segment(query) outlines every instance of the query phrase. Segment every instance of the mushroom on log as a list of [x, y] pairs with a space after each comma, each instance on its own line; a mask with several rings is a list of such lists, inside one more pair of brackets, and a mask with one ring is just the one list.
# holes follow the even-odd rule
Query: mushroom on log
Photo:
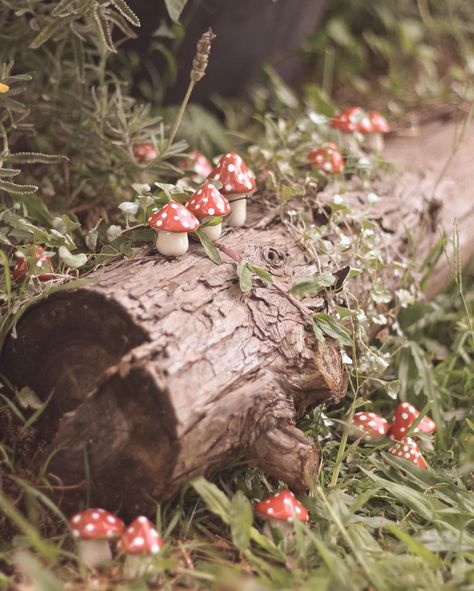
[[[29, 385], [44, 401], [53, 393], [46, 408], [34, 425], [47, 445], [35, 458], [44, 473], [45, 460], [50, 483], [56, 483], [60, 502], [71, 507], [88, 494], [91, 503], [111, 509], [121, 506], [125, 514], [148, 513], [155, 500], [170, 497], [192, 476], [213, 474], [241, 458], [254, 463], [298, 492], [308, 486], [317, 474], [319, 454], [316, 444], [296, 427], [297, 419], [316, 404], [339, 401], [345, 392], [345, 379], [338, 346], [329, 340], [320, 346], [312, 334], [308, 313], [324, 309], [323, 297], [298, 302], [284, 292], [296, 277], [307, 276], [316, 270], [298, 242], [279, 220], [279, 208], [262, 211], [263, 199], [252, 201], [248, 227], [226, 231], [217, 243], [223, 251], [223, 263], [217, 267], [204, 255], [201, 244], [191, 244], [188, 256], [173, 260], [150, 254], [114, 263], [90, 275], [88, 284], [55, 293], [27, 311], [6, 343], [1, 357], [0, 370], [17, 387]], [[457, 176], [439, 181], [439, 162], [451, 152], [447, 141], [443, 154], [430, 161], [428, 148], [417, 171], [382, 178], [375, 189], [381, 200], [370, 208], [372, 219], [379, 224], [381, 247], [392, 253], [394, 261], [411, 257], [413, 243], [421, 260], [439, 236], [440, 227], [467, 201], [474, 178], [459, 169]], [[226, 255], [238, 252], [244, 261], [267, 268], [275, 282], [267, 287], [257, 280], [250, 293], [240, 293], [233, 259]], [[291, 202], [293, 207], [305, 206], [307, 215], [321, 220], [335, 191], [328, 190]], [[355, 212], [367, 201], [367, 188], [355, 178], [347, 183], [346, 201]], [[363, 306], [368, 297], [372, 278], [366, 275], [354, 279], [350, 287]], [[452, 169], [472, 156], [472, 135], [466, 135]], [[400, 278], [388, 267], [385, 278], [386, 289], [396, 290]], [[320, 256], [324, 270], [334, 269]], [[459, 226], [470, 219], [468, 210]], [[451, 203], [449, 208], [441, 208], [444, 201]]]

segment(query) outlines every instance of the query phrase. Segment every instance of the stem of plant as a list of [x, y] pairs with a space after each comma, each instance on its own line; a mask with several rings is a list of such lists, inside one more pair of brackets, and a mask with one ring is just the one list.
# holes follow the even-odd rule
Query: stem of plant
[[161, 152], [158, 157], [160, 159], [164, 156], [172, 144], [182, 120], [184, 113], [192, 93], [195, 84], [195, 80], [190, 80], [186, 94], [182, 102], [174, 123], [174, 124], [164, 148]]

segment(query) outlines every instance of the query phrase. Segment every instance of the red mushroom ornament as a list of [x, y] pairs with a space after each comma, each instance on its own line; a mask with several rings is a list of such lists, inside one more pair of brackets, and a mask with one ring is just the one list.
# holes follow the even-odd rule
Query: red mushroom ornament
[[189, 247], [188, 233], [196, 230], [199, 226], [199, 221], [185, 206], [175, 201], [171, 201], [161, 209], [152, 214], [148, 221], [150, 227], [157, 231], [156, 249], [162, 255], [175, 257], [180, 256], [186, 253]]
[[367, 116], [360, 107], [350, 107], [338, 112], [331, 120], [330, 123], [331, 128], [341, 131], [341, 145], [352, 151], [358, 151], [358, 144], [353, 135], [359, 130], [359, 123]]
[[311, 167], [322, 170], [328, 174], [336, 174], [342, 172], [344, 168], [344, 163], [343, 158], [336, 144], [332, 143], [328, 143], [315, 149], [310, 152], [307, 157]]
[[[420, 413], [414, 406], [407, 402], [401, 402], [395, 411], [391, 426], [388, 432], [389, 436], [394, 439], [399, 440], [405, 437], [410, 428], [420, 415]], [[420, 422], [413, 431], [416, 433], [422, 432], [427, 433], [434, 433], [436, 430], [436, 425], [430, 417], [424, 416]]]
[[[263, 532], [271, 536], [271, 527], [281, 530], [284, 535], [290, 535], [293, 533], [292, 520], [298, 520], [306, 524], [309, 520], [309, 515], [305, 507], [297, 500], [292, 492], [286, 488], [275, 495], [267, 499], [258, 502], [255, 507], [257, 515], [267, 521]], [[270, 521], [272, 526], [268, 528], [269, 523]]]
[[354, 415], [352, 424], [349, 426], [348, 430], [349, 438], [352, 440], [360, 439], [366, 442], [379, 440], [386, 436], [389, 426], [387, 420], [373, 412], [359, 412]]
[[135, 158], [137, 162], [141, 163], [145, 163], [149, 162], [153, 160], [157, 157], [157, 152], [153, 144], [149, 143], [142, 143], [133, 145], [133, 153]]
[[188, 171], [196, 173], [196, 175], [202, 178], [206, 178], [212, 171], [213, 167], [207, 158], [204, 154], [194, 149], [189, 155], [189, 157], [179, 161], [178, 166], [181, 169], [187, 172]]
[[144, 516], [138, 516], [130, 525], [122, 535], [119, 544], [120, 550], [127, 556], [124, 571], [125, 576], [129, 578], [139, 577], [146, 573], [152, 565], [153, 557], [160, 552], [164, 545], [164, 542], [151, 522]]
[[[195, 215], [201, 221], [206, 221], [213, 218], [227, 216], [230, 212], [230, 206], [228, 201], [216, 188], [212, 183], [206, 182], [192, 195], [186, 205], [189, 211]], [[202, 231], [213, 241], [217, 240], [220, 236], [222, 232], [222, 222], [214, 225], [205, 227]]]
[[378, 153], [382, 152], [384, 147], [384, 135], [390, 131], [390, 127], [385, 118], [377, 111], [373, 111], [368, 114], [367, 118], [371, 125], [371, 130], [367, 138], [367, 147], [371, 150]]
[[[38, 277], [39, 281], [44, 282], [48, 281], [54, 278], [53, 266], [50, 257], [44, 255], [44, 249], [40, 244], [36, 244], [32, 247], [32, 251], [28, 250], [28, 253], [35, 262], [36, 268], [42, 271], [52, 271], [50, 272], [32, 273]], [[20, 281], [25, 278], [29, 266], [27, 256], [17, 254], [18, 259], [12, 271], [12, 276], [15, 281]]]
[[79, 557], [83, 564], [91, 568], [95, 568], [100, 565], [111, 560], [112, 555], [109, 543], [119, 537], [123, 533], [125, 526], [122, 520], [113, 514], [99, 508], [90, 508], [71, 517], [69, 523], [73, 536], [79, 539], [78, 545], [79, 549]]
[[210, 173], [208, 179], [211, 180], [219, 180], [222, 184], [220, 191], [228, 200], [230, 204], [231, 213], [228, 219], [229, 226], [239, 227], [244, 225], [246, 220], [246, 200], [249, 195], [255, 191], [256, 187], [255, 177], [243, 160], [238, 154], [232, 152], [222, 156], [217, 165]]
[[422, 469], [426, 469], [427, 465], [415, 440], [410, 437], [405, 437], [394, 445], [388, 451], [390, 454], [401, 458], [407, 460]]

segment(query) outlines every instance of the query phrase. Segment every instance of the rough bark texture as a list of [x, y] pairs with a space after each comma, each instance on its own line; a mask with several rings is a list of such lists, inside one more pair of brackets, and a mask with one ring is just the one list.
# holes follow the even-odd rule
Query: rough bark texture
[[[295, 420], [316, 403], [339, 400], [345, 392], [345, 379], [338, 348], [333, 342], [317, 346], [304, 312], [280, 290], [256, 282], [251, 293], [241, 294], [236, 279], [235, 262], [223, 254], [223, 264], [215, 267], [195, 242], [187, 256], [174, 260], [152, 255], [116, 263], [91, 275], [89, 285], [54, 295], [27, 312], [18, 325], [16, 338], [9, 338], [3, 354], [1, 368], [16, 386], [30, 385], [44, 400], [53, 390], [52, 399], [37, 425], [55, 452], [49, 460], [48, 471], [69, 489], [63, 503], [76, 503], [88, 490], [91, 502], [110, 508], [121, 507], [124, 514], [148, 510], [154, 500], [169, 497], [185, 482], [197, 474], [208, 475], [243, 457], [298, 490], [306, 488], [316, 476], [320, 456], [316, 446], [297, 429]], [[418, 254], [422, 255], [438, 237], [439, 203], [434, 201], [424, 169], [380, 183], [378, 191], [383, 200], [373, 209], [373, 217], [379, 221], [383, 239], [395, 258], [409, 255], [406, 228], [424, 239]], [[266, 267], [282, 287], [290, 285], [294, 277], [315, 271], [293, 238], [271, 213], [264, 218], [255, 204], [249, 228], [227, 231], [220, 241], [250, 262]], [[347, 198], [358, 204], [362, 190], [355, 181]], [[322, 308], [321, 298], [304, 303], [308, 310]], [[324, 193], [314, 200], [315, 216], [324, 202]], [[399, 278], [390, 272], [386, 286], [395, 288]], [[363, 299], [367, 284], [356, 285], [357, 296]]]

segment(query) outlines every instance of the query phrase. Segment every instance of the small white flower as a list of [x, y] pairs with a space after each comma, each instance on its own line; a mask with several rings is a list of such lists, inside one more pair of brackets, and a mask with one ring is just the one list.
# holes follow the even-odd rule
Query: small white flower
[[380, 201], [380, 197], [375, 193], [374, 192], [370, 192], [369, 194], [368, 192], [367, 199], [369, 204], [375, 204], [379, 202]]
[[339, 194], [337, 194], [333, 196], [333, 203], [337, 205], [341, 205], [345, 203], [345, 201], [343, 197]]

